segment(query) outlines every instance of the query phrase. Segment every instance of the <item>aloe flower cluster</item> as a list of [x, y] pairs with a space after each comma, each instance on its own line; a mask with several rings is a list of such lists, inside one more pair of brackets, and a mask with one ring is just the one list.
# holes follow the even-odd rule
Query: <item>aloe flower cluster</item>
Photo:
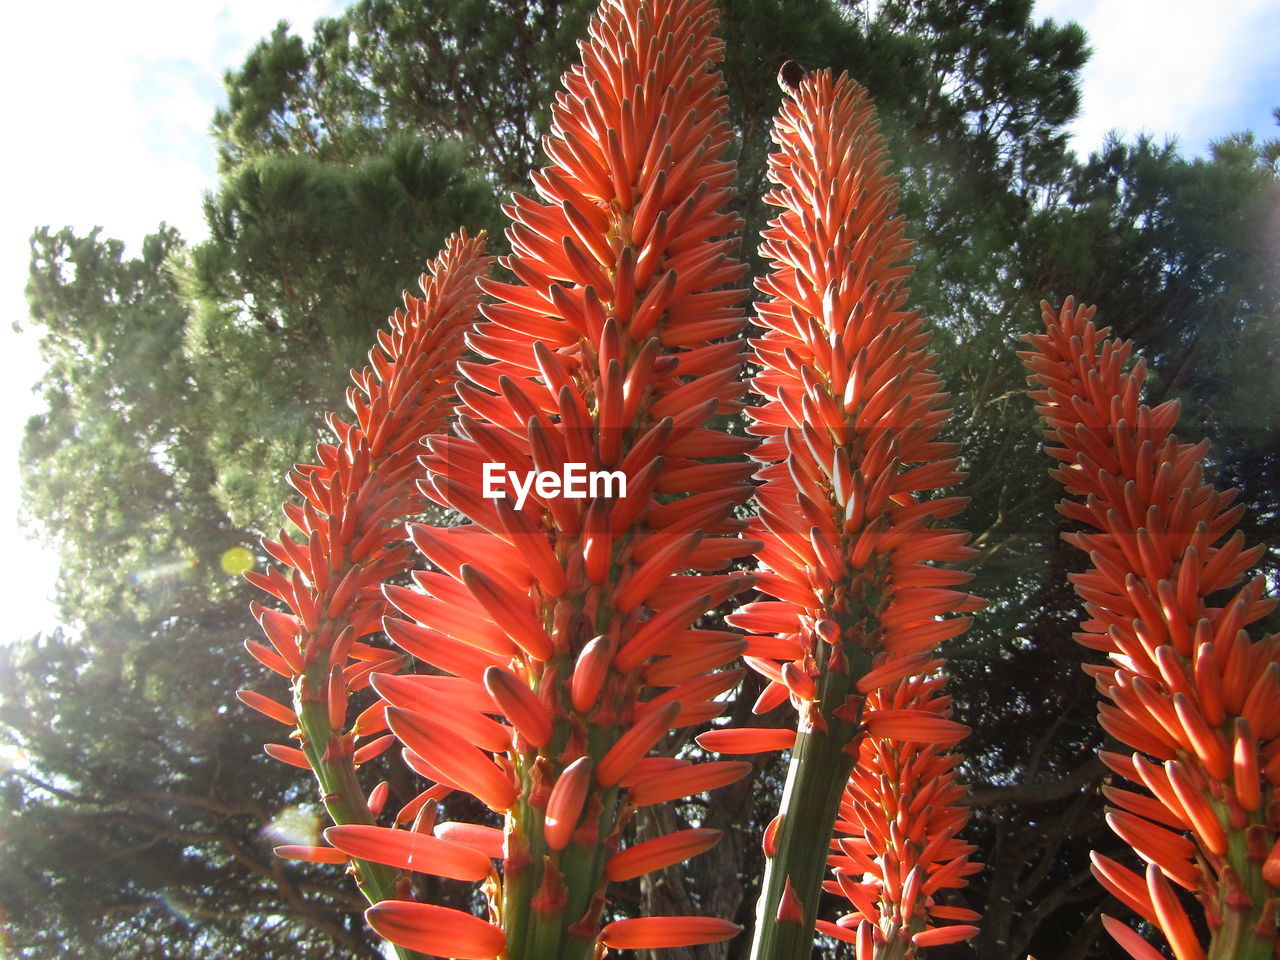
[[[285, 605], [289, 612], [253, 605], [270, 646], [248, 640], [248, 651], [268, 668], [291, 682], [291, 703], [285, 704], [252, 689], [238, 692], [245, 704], [292, 729], [300, 745], [269, 744], [265, 752], [279, 760], [315, 772], [326, 808], [335, 824], [371, 824], [386, 802], [387, 786], [377, 785], [365, 796], [355, 769], [388, 749], [393, 741], [378, 707], [349, 716], [349, 695], [369, 686], [373, 673], [401, 669], [407, 660], [403, 653], [364, 640], [380, 631], [387, 607], [381, 584], [415, 565], [416, 553], [404, 536], [404, 521], [427, 506], [416, 487], [422, 439], [446, 428], [453, 400], [451, 372], [462, 352], [462, 331], [472, 323], [480, 294], [475, 282], [489, 267], [483, 236], [472, 239], [463, 233], [452, 239], [422, 278], [422, 299], [407, 295], [370, 354], [370, 366], [356, 375], [347, 396], [354, 423], [330, 415], [328, 424], [337, 442], [318, 445], [319, 464], [298, 466], [289, 480], [304, 499], [284, 509], [301, 536], [285, 534], [263, 546], [281, 565], [265, 574], [247, 572], [247, 579]], [[395, 876], [375, 863], [356, 863], [360, 884], [372, 901], [386, 899], [394, 893]], [[348, 856], [330, 847], [287, 845], [281, 855], [325, 862], [346, 862]]]
[[[962, 508], [962, 498], [924, 496], [959, 481], [954, 445], [936, 439], [948, 414], [922, 316], [904, 309], [910, 250], [874, 109], [864, 91], [850, 80], [822, 71], [794, 80], [774, 126], [768, 202], [782, 210], [763, 235], [761, 250], [772, 269], [758, 284], [765, 297], [755, 308], [766, 335], [752, 343], [760, 372], [751, 385], [768, 403], [750, 408], [752, 432], [764, 438], [753, 456], [762, 461], [755, 535], [760, 539], [758, 587], [775, 599], [749, 604], [729, 621], [750, 633], [747, 663], [770, 682], [757, 707], [762, 712], [790, 699], [800, 716], [782, 812], [769, 835], [769, 863], [757, 926], [757, 955], [809, 956], [822, 876], [812, 861], [827, 849], [846, 782], [858, 759], [894, 775], [889, 792], [908, 788], [897, 755], [963, 739], [968, 729], [950, 720], [943, 701], [926, 695], [938, 681], [917, 681], [941, 664], [930, 659], [937, 644], [964, 631], [968, 619], [941, 615], [977, 609], [981, 602], [954, 588], [969, 576], [932, 563], [965, 560], [972, 554], [963, 532], [933, 525]], [[886, 900], [918, 864], [906, 846], [896, 851], [877, 851]], [[866, 918], [881, 942], [894, 939], [903, 920], [891, 911]], [[924, 933], [924, 903], [906, 921], [911, 933]], [[922, 849], [934, 838], [914, 829], [910, 847]], [[954, 843], [944, 851], [963, 860], [966, 850]]]
[[[970, 859], [976, 848], [956, 837], [969, 813], [962, 803], [965, 788], [953, 776], [961, 757], [945, 749], [950, 738], [928, 743], [914, 735], [863, 737], [853, 770], [841, 800], [833, 852], [827, 860], [835, 878], [824, 883], [824, 888], [848, 900], [853, 909], [833, 923], [818, 921], [818, 930], [856, 945], [856, 960], [903, 958], [919, 955], [917, 949], [965, 940], [977, 934], [980, 915], [971, 909], [941, 902], [935, 895], [940, 890], [961, 888], [980, 865]], [[878, 718], [904, 711], [946, 718], [950, 711], [950, 698], [942, 695], [943, 676], [914, 676], [873, 690], [865, 704], [869, 726]]]
[[[1087, 666], [1100, 692], [1099, 723], [1133, 754], [1103, 753], [1107, 765], [1134, 788], [1108, 787], [1109, 824], [1146, 864], [1143, 876], [1100, 853], [1094, 855], [1094, 874], [1109, 891], [1165, 936], [1177, 960], [1270, 958], [1279, 948], [1276, 912], [1280, 891], [1280, 642], [1274, 634], [1252, 641], [1246, 628], [1274, 609], [1260, 576], [1240, 583], [1262, 550], [1245, 547], [1241, 533], [1231, 533], [1242, 512], [1231, 491], [1220, 492], [1202, 481], [1208, 444], [1181, 444], [1171, 431], [1179, 415], [1176, 401], [1149, 408], [1139, 401], [1146, 368], [1141, 359], [1126, 373], [1133, 344], [1110, 338], [1092, 322], [1093, 310], [1067, 301], [1059, 313], [1043, 304], [1044, 333], [1026, 338], [1034, 349], [1022, 355], [1039, 389], [1034, 392], [1066, 496], [1059, 510], [1082, 528], [1063, 536], [1090, 556], [1091, 570], [1072, 578], [1088, 614], [1078, 642], [1108, 655], [1109, 664]], [[1152, 960], [1161, 955], [1130, 928], [1108, 917], [1107, 928], [1135, 959]], [[1188, 890], [1200, 904], [1209, 934], [1208, 948], [1202, 945], [1175, 889]]]
[[[748, 342], [725, 93], [711, 0], [604, 0], [557, 98], [533, 195], [511, 198], [504, 280], [490, 279], [483, 238], [454, 237], [384, 332], [347, 398], [356, 420], [329, 419], [335, 439], [289, 478], [303, 499], [285, 510], [298, 532], [265, 544], [279, 568], [247, 575], [278, 604], [254, 608], [269, 643], [249, 642], [250, 653], [292, 684], [289, 702], [242, 690], [242, 701], [288, 727], [295, 744], [269, 744], [271, 757], [314, 772], [331, 823], [321, 842], [281, 846], [281, 856], [347, 866], [370, 903], [366, 920], [403, 957], [597, 960], [610, 952], [718, 943], [740, 932], [728, 917], [619, 917], [617, 886], [709, 851], [720, 832], [698, 826], [632, 842], [635, 811], [725, 787], [753, 769], [745, 760], [694, 760], [684, 741], [721, 714], [748, 667], [766, 681], [755, 712], [790, 705], [795, 727], [717, 727], [696, 737], [702, 750], [732, 755], [791, 751], [781, 809], [764, 832], [765, 872], [751, 951], [755, 960], [809, 960], [817, 931], [852, 944], [857, 960], [904, 960], [975, 935], [980, 916], [954, 899], [975, 871], [954, 747], [968, 732], [952, 718], [938, 646], [962, 633], [983, 602], [965, 591], [968, 534], [946, 525], [963, 508], [956, 446], [939, 439], [949, 412], [924, 318], [907, 308], [910, 246], [873, 107], [850, 78], [785, 66], [767, 201], [780, 211], [763, 235], [757, 339]], [[1166, 935], [1179, 960], [1204, 956], [1171, 884], [1201, 899], [1218, 959], [1271, 955], [1280, 872], [1274, 786], [1280, 776], [1280, 674], [1274, 637], [1252, 642], [1244, 629], [1271, 608], [1256, 580], [1219, 602], [1257, 556], [1226, 536], [1238, 512], [1199, 479], [1202, 451], [1170, 437], [1176, 409], [1138, 404], [1142, 371], [1121, 372], [1127, 355], [1068, 305], [1028, 355], [1070, 499], [1063, 512], [1096, 531], [1071, 535], [1097, 566], [1077, 582], [1090, 612], [1082, 642], [1111, 656], [1111, 666], [1091, 668], [1105, 697], [1102, 725], [1138, 753], [1105, 757], [1143, 793], [1109, 787], [1113, 826], [1149, 865], [1145, 878], [1102, 856], [1095, 860], [1103, 885]], [[361, 765], [391, 750], [424, 784], [389, 808], [389, 784], [363, 784]], [[459, 884], [452, 902], [486, 903], [482, 914], [421, 900], [415, 873]], [[1158, 955], [1132, 929], [1107, 918], [1114, 935], [1139, 960]], [[480, 805], [483, 823], [443, 818]]]

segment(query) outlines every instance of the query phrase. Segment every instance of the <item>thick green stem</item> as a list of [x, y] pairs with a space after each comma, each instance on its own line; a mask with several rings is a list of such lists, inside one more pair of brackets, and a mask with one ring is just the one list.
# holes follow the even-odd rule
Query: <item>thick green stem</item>
[[[596, 932], [573, 929], [590, 913], [594, 899], [603, 892], [604, 831], [599, 841], [589, 844], [572, 841], [562, 851], [552, 851], [546, 845], [543, 828], [543, 813], [522, 798], [516, 816], [521, 848], [518, 864], [509, 857], [503, 895], [503, 923], [507, 938], [506, 960], [539, 960], [552, 957], [568, 960], [592, 960], [595, 954]], [[600, 824], [611, 832], [617, 816], [616, 789], [610, 789], [602, 797]]]
[[[873, 948], [873, 960], [913, 960], [916, 955], [911, 939], [912, 933], [908, 930], [904, 930], [900, 925], [895, 925], [883, 940], [878, 938]], [[882, 926], [881, 932], [885, 933]]]
[[[774, 838], [774, 855], [768, 859], [757, 911], [751, 960], [811, 960], [816, 918], [840, 801], [855, 762], [856, 750], [852, 745], [860, 732], [856, 681], [867, 671], [871, 660], [866, 639], [879, 636], [878, 621], [869, 614], [880, 607], [879, 597], [864, 590], [843, 603], [838, 619], [841, 641], [835, 648], [818, 639], [814, 651], [819, 673], [817, 699], [808, 707], [819, 712], [820, 720], [806, 724], [804, 715], [790, 762]], [[778, 916], [788, 885], [794, 898], [782, 917]], [[884, 582], [881, 570], [875, 583]]]
[[[800, 733], [791, 759], [775, 837], [775, 855], [768, 860], [757, 915], [751, 960], [811, 960], [815, 923], [830, 842], [842, 794], [854, 760], [845, 750], [853, 731], [840, 722], [832, 732]], [[802, 919], [777, 917], [788, 882], [800, 909]]]
[[[322, 801], [334, 825], [355, 824], [372, 824], [374, 820], [357, 777], [350, 747], [330, 749], [339, 743], [341, 733], [331, 728], [325, 706], [313, 698], [300, 696], [297, 700], [299, 725], [302, 735], [302, 748], [313, 770], [321, 790]], [[397, 898], [397, 871], [386, 865], [353, 858], [357, 885], [370, 904]], [[425, 955], [394, 945], [397, 960], [426, 960]]]
[[1272, 960], [1276, 936], [1265, 937], [1257, 933], [1253, 928], [1260, 918], [1261, 909], [1246, 910], [1232, 910], [1226, 915], [1223, 925], [1212, 936], [1207, 956], [1209, 960]]
[[[855, 759], [849, 748], [859, 729], [842, 708], [855, 687], [853, 678], [864, 673], [868, 656], [850, 643], [844, 643], [841, 669], [827, 669], [820, 678], [817, 705], [823, 719], [818, 728], [799, 732], [789, 767], [774, 838], [774, 853], [767, 863], [762, 892], [758, 904], [751, 960], [808, 960], [812, 955], [815, 925], [828, 854], [841, 799]], [[787, 905], [783, 899], [789, 887], [791, 896]]]
[[1209, 960], [1273, 960], [1277, 939], [1274, 914], [1269, 925], [1264, 922], [1270, 891], [1261, 874], [1261, 863], [1271, 840], [1253, 843], [1254, 849], [1250, 850], [1249, 831], [1262, 831], [1262, 825], [1256, 824], [1248, 827], [1228, 829], [1227, 869], [1232, 873], [1219, 880], [1218, 907], [1223, 918], [1223, 924], [1212, 934], [1207, 955]]
[[[561, 880], [571, 901], [543, 910], [535, 904], [531, 912], [530, 932], [520, 956], [533, 960], [545, 957], [563, 958], [567, 960], [592, 960], [595, 953], [595, 937], [584, 938], [575, 934], [571, 928], [586, 910], [575, 910], [572, 900], [576, 900], [584, 885], [587, 893], [594, 892], [600, 885], [601, 877], [580, 876], [587, 873], [595, 857], [595, 850], [572, 842], [551, 865], [561, 872]], [[516, 960], [517, 954], [511, 950], [511, 960]]]
[[[546, 782], [536, 783], [532, 758], [522, 758], [516, 763], [523, 790], [512, 814], [514, 825], [504, 871], [502, 919], [508, 943], [504, 960], [541, 960], [552, 957], [565, 960], [593, 960], [596, 953], [596, 925], [587, 921], [605, 889], [604, 864], [607, 856], [606, 845], [617, 827], [619, 788], [601, 789], [593, 785], [585, 805], [584, 819], [595, 818], [594, 830], [580, 829], [562, 850], [551, 850], [545, 838], [546, 801], [550, 783], [563, 772], [563, 766], [546, 762], [545, 757], [561, 756], [570, 737], [570, 722], [558, 720], [552, 740], [543, 750]], [[596, 727], [588, 730], [587, 752], [598, 761], [618, 737], [616, 731]], [[564, 674], [560, 668], [551, 671], [552, 676]]]

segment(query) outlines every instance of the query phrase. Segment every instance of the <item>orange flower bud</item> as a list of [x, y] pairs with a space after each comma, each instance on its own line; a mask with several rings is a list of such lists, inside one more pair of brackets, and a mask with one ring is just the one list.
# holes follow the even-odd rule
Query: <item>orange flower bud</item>
[[387, 900], [366, 909], [365, 916], [371, 927], [387, 940], [412, 950], [427, 954], [451, 957], [461, 960], [491, 960], [505, 949], [506, 937], [501, 929], [470, 914], [451, 908], [407, 901]]

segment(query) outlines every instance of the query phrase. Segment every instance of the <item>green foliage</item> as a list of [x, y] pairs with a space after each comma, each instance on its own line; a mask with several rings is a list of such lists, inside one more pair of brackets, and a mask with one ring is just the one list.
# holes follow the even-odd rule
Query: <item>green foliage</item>
[[503, 0], [456, 0], [427, 4], [402, 4], [384, 0], [364, 0], [337, 17], [318, 21], [311, 45], [288, 33], [283, 24], [250, 54], [241, 70], [228, 74], [229, 107], [214, 118], [222, 162], [228, 170], [257, 155], [312, 154], [324, 160], [349, 164], [385, 148], [388, 141], [405, 132], [433, 138], [464, 137], [475, 160], [504, 188], [524, 184], [537, 156], [540, 139], [561, 72], [568, 67], [593, 5], [580, 0], [508, 3]]
[[194, 307], [182, 343], [210, 423], [206, 438], [216, 466], [218, 501], [239, 528], [273, 534], [280, 501], [277, 479], [296, 462], [308, 459], [315, 441], [318, 414], [343, 393], [347, 370], [361, 365], [376, 328], [387, 318], [390, 291], [413, 289], [427, 259], [459, 225], [484, 227], [495, 213], [490, 190], [468, 168], [456, 140], [432, 144], [408, 134], [396, 134], [380, 150], [350, 165], [311, 154], [256, 155], [224, 173], [221, 191], [205, 200], [211, 239], [193, 250], [181, 273], [184, 288]]
[[0, 651], [0, 736], [12, 761], [0, 774], [6, 802], [0, 836], [7, 868], [0, 890], [7, 940], [18, 958], [110, 954], [124, 957], [263, 955], [328, 956], [336, 940], [356, 949], [366, 938], [350, 902], [272, 857], [266, 828], [283, 809], [311, 797], [295, 778], [257, 752], [269, 723], [244, 716], [232, 693], [257, 672], [234, 652], [256, 626], [248, 615], [246, 588], [221, 568], [221, 555], [230, 546], [253, 544], [219, 509], [199, 389], [181, 351], [191, 315], [169, 267], [182, 250], [177, 232], [162, 227], [131, 260], [117, 241], [40, 229], [32, 239], [31, 322], [41, 332], [49, 369], [39, 385], [49, 409], [29, 423], [23, 451], [25, 508], [58, 542], [62, 553], [61, 605], [66, 622], [81, 624], [70, 633], [19, 641]]
[[73, 619], [92, 619], [100, 611], [150, 613], [195, 590], [201, 598], [226, 589], [217, 561], [222, 551], [242, 540], [225, 521], [212, 498], [213, 471], [201, 422], [191, 416], [197, 393], [181, 349], [189, 312], [166, 265], [182, 245], [176, 231], [164, 226], [144, 241], [139, 258], [126, 260], [121, 242], [42, 229], [33, 235], [31, 279], [28, 288], [31, 327], [42, 332], [42, 349], [49, 366], [38, 386], [48, 409], [28, 423], [22, 454], [25, 507], [62, 550], [61, 601]]
[[250, 625], [241, 599], [162, 623], [102, 616], [76, 636], [53, 635], [0, 650], [0, 722], [10, 763], [1, 774], [0, 844], [7, 865], [0, 883], [0, 911], [11, 956], [25, 960], [102, 955], [128, 958], [331, 957], [337, 943], [350, 955], [375, 956], [354, 898], [315, 869], [303, 869], [275, 859], [270, 848], [284, 839], [275, 830], [298, 804], [314, 800], [304, 785], [257, 750], [262, 737], [273, 734], [269, 720], [245, 718], [227, 695], [257, 672], [241, 658], [226, 655]]

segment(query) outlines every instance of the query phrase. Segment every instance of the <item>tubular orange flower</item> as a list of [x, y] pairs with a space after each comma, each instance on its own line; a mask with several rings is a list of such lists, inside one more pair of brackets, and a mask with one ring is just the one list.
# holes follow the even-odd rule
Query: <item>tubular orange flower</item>
[[389, 783], [385, 780], [379, 782], [369, 793], [367, 800], [367, 805], [373, 818], [377, 818], [385, 807], [386, 802], [389, 796]]
[[348, 862], [348, 855], [344, 852], [332, 847], [301, 845], [280, 845], [273, 848], [275, 855], [284, 859], [294, 859], [317, 863], [344, 864]]
[[951, 587], [966, 581], [966, 574], [936, 568], [926, 561], [964, 559], [970, 553], [960, 532], [930, 525], [962, 508], [959, 497], [925, 499], [922, 494], [958, 482], [954, 446], [935, 439], [947, 413], [922, 317], [906, 310], [909, 247], [874, 110], [864, 92], [846, 76], [794, 71], [772, 135], [779, 148], [770, 158], [771, 203], [783, 211], [764, 234], [761, 251], [771, 262], [771, 273], [757, 284], [766, 297], [756, 307], [765, 336], [753, 342], [755, 360], [763, 369], [752, 385], [769, 402], [750, 409], [752, 432], [764, 438], [754, 455], [761, 461], [758, 522], [759, 589], [777, 599], [749, 604], [729, 622], [752, 633], [777, 633], [785, 650], [746, 659], [771, 685], [757, 710], [789, 698], [800, 713], [798, 736], [759, 909], [753, 957], [809, 957], [826, 849], [865, 721], [878, 739], [957, 739], [964, 729], [929, 711], [872, 719], [864, 714], [857, 682], [876, 653], [911, 658], [964, 629], [964, 620], [938, 621], [940, 615], [977, 609], [980, 601]]
[[237, 696], [242, 702], [266, 716], [290, 727], [297, 726], [297, 717], [293, 710], [261, 694], [251, 690], [243, 689], [236, 692]]
[[793, 730], [774, 728], [733, 728], [713, 730], [696, 737], [697, 743], [704, 749], [725, 754], [746, 754], [791, 749], [796, 742], [796, 734]]
[[621, 950], [657, 949], [720, 942], [731, 938], [742, 930], [739, 926], [728, 921], [714, 918], [670, 916], [639, 918], [615, 921], [607, 925], [602, 932], [601, 941], [605, 946]]
[[565, 767], [557, 779], [547, 799], [544, 821], [544, 835], [548, 847], [553, 850], [562, 850], [568, 843], [580, 820], [591, 782], [592, 766], [591, 758], [584, 756]]
[[444, 718], [436, 719], [431, 713], [389, 708], [387, 712], [392, 731], [404, 746], [423, 758], [430, 757], [441, 774], [451, 783], [471, 794], [495, 811], [506, 811], [515, 803], [517, 792], [508, 772], [489, 758], [483, 748], [470, 742], [468, 738], [445, 725]]
[[353, 824], [330, 827], [325, 832], [325, 838], [335, 847], [356, 858], [385, 864], [408, 870], [465, 881], [480, 881], [488, 875], [492, 866], [488, 857], [472, 848], [426, 834], [371, 825]]
[[501, 859], [503, 855], [504, 838], [501, 830], [481, 825], [462, 822], [442, 822], [435, 825], [434, 835], [458, 844], [470, 847], [483, 853], [491, 859]]
[[701, 828], [696, 828], [679, 831], [637, 844], [611, 856], [606, 865], [606, 874], [611, 881], [620, 882], [681, 862], [707, 850], [717, 843], [723, 831]]
[[[748, 495], [750, 441], [713, 430], [711, 418], [740, 411], [742, 349], [734, 340], [745, 324], [734, 216], [723, 211], [734, 178], [722, 80], [714, 66], [723, 56], [710, 0], [605, 0], [592, 22], [580, 63], [566, 74], [545, 145], [551, 164], [532, 176], [537, 198], [515, 196], [509, 206], [512, 283], [481, 282], [492, 299], [466, 343], [483, 359], [461, 363], [456, 435], [428, 439], [423, 493], [465, 519], [454, 529], [413, 526], [412, 539], [432, 565], [408, 588], [387, 587], [388, 600], [417, 624], [391, 633], [402, 646], [440, 670], [483, 688], [419, 689], [387, 713], [416, 770], [475, 793], [494, 808], [509, 808], [500, 912], [510, 958], [595, 956], [607, 890], [605, 862], [620, 840], [636, 771], [671, 728], [698, 723], [723, 709], [717, 699], [737, 678], [714, 672], [739, 652], [730, 644], [704, 650], [694, 621], [750, 584], [750, 576], [716, 572], [753, 549], [733, 511]], [[496, 710], [507, 732], [502, 744], [483, 721]], [[736, 767], [711, 769], [717, 786], [744, 772]], [[675, 781], [678, 788], [707, 789], [713, 784], [695, 777]], [[575, 469], [584, 495], [573, 495]]]
[[753, 766], [748, 762], [724, 761], [714, 761], [695, 765], [684, 765], [637, 779], [629, 785], [630, 799], [635, 806], [646, 806], [686, 797], [719, 788], [741, 779]]
[[867, 735], [872, 738], [897, 740], [905, 744], [916, 743], [934, 743], [949, 745], [958, 742], [968, 735], [969, 729], [963, 725], [924, 710], [912, 707], [902, 709], [890, 708], [864, 711], [864, 725]]
[[[479, 297], [476, 279], [488, 269], [483, 236], [473, 239], [462, 232], [451, 238], [421, 280], [422, 300], [406, 294], [405, 307], [390, 318], [390, 330], [380, 332], [367, 369], [356, 375], [347, 399], [356, 419], [350, 423], [331, 415], [327, 422], [338, 442], [318, 445], [319, 464], [298, 466], [290, 478], [304, 502], [285, 506], [286, 515], [302, 531], [302, 540], [284, 534], [263, 546], [285, 568], [245, 576], [287, 606], [291, 613], [254, 605], [271, 648], [250, 641], [249, 651], [269, 668], [293, 680], [292, 708], [249, 690], [238, 694], [246, 704], [289, 727], [297, 726], [302, 750], [271, 744], [267, 753], [290, 764], [314, 770], [328, 814], [336, 824], [372, 824], [375, 815], [356, 777], [355, 767], [385, 749], [390, 741], [376, 740], [359, 747], [356, 740], [379, 732], [383, 727], [343, 729], [349, 693], [367, 686], [375, 672], [397, 670], [402, 656], [361, 642], [362, 637], [379, 632], [385, 608], [380, 583], [412, 566], [414, 552], [403, 536], [402, 521], [426, 506], [414, 487], [420, 440], [445, 429], [454, 395], [447, 376], [461, 353], [461, 330], [473, 322]], [[395, 895], [394, 874], [378, 864], [356, 857], [357, 877], [367, 898], [375, 903]]]
[[491, 960], [503, 952], [506, 942], [503, 932], [494, 925], [459, 910], [430, 904], [396, 900], [387, 900], [370, 907], [364, 915], [375, 931], [391, 942], [425, 954], [455, 958], [459, 960]]
[[1152, 947], [1129, 927], [1112, 917], [1103, 914], [1103, 925], [1112, 936], [1135, 960], [1163, 960], [1163, 955]]
[[958, 924], [945, 927], [934, 928], [919, 932], [913, 936], [912, 941], [915, 946], [920, 947], [938, 946], [962, 941], [974, 937], [979, 931], [979, 927], [972, 925]]
[[[828, 860], [836, 879], [824, 884], [825, 889], [849, 900], [856, 910], [838, 921], [841, 927], [856, 929], [864, 921], [873, 929], [871, 953], [859, 947], [858, 960], [870, 960], [876, 956], [912, 957], [912, 948], [964, 940], [978, 932], [972, 924], [936, 926], [937, 920], [978, 920], [977, 913], [935, 903], [934, 895], [939, 889], [965, 887], [966, 877], [981, 868], [968, 860], [975, 848], [955, 838], [967, 819], [967, 810], [957, 805], [965, 789], [954, 781], [956, 758], [944, 753], [945, 742], [877, 735], [874, 724], [876, 716], [910, 714], [946, 722], [950, 699], [940, 695], [943, 678], [912, 677], [870, 694], [864, 707], [869, 734], [860, 741], [858, 757], [842, 798], [833, 851]], [[851, 880], [861, 874], [861, 883]]]
[[[1131, 758], [1103, 755], [1109, 766], [1153, 795], [1113, 789], [1108, 795], [1120, 808], [1107, 817], [1113, 828], [1148, 864], [1145, 881], [1120, 865], [1095, 855], [1095, 873], [1105, 887], [1162, 930], [1179, 960], [1206, 956], [1166, 878], [1193, 892], [1203, 907], [1210, 935], [1208, 957], [1269, 958], [1278, 947], [1274, 905], [1280, 890], [1264, 863], [1280, 829], [1275, 813], [1280, 767], [1260, 765], [1260, 759], [1280, 757], [1280, 642], [1272, 635], [1253, 642], [1245, 628], [1272, 610], [1261, 576], [1239, 584], [1260, 553], [1231, 531], [1243, 508], [1232, 506], [1234, 492], [1218, 492], [1201, 480], [1207, 445], [1180, 444], [1171, 431], [1179, 415], [1176, 402], [1150, 409], [1138, 401], [1146, 370], [1142, 360], [1124, 372], [1133, 345], [1111, 339], [1091, 321], [1095, 310], [1067, 301], [1058, 313], [1042, 303], [1045, 333], [1026, 337], [1034, 349], [1021, 355], [1039, 389], [1032, 393], [1052, 444], [1046, 451], [1062, 464], [1052, 472], [1069, 494], [1058, 509], [1084, 528], [1063, 537], [1089, 554], [1093, 568], [1073, 578], [1089, 618], [1077, 637], [1084, 646], [1107, 653], [1112, 666], [1091, 668], [1101, 693], [1100, 721], [1109, 732], [1138, 751]], [[1112, 920], [1107, 927], [1134, 957], [1150, 956], [1132, 932]]]
[[484, 684], [498, 709], [505, 715], [513, 728], [533, 746], [539, 748], [546, 746], [552, 736], [551, 718], [547, 709], [521, 680], [513, 674], [494, 665], [485, 671]]

